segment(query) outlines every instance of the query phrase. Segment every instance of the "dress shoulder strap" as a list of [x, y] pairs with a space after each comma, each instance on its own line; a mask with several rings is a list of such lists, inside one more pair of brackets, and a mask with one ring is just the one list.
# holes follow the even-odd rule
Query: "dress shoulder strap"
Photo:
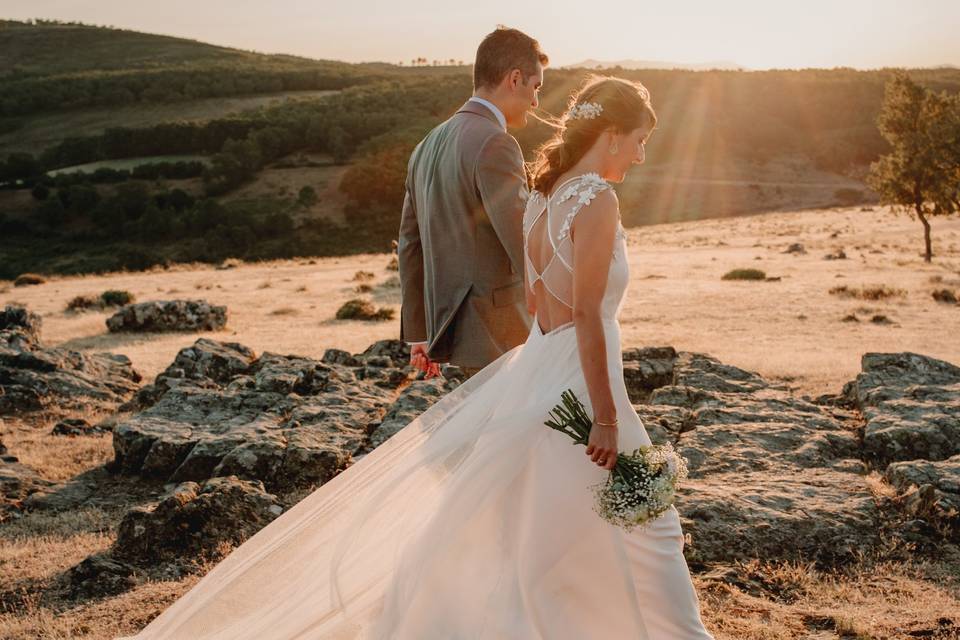
[[595, 198], [597, 193], [613, 187], [596, 173], [588, 173], [581, 176], [576, 180], [560, 194], [556, 203], [559, 204], [576, 196], [577, 201], [565, 217], [557, 238], [558, 242], [567, 237], [574, 218], [581, 209]]

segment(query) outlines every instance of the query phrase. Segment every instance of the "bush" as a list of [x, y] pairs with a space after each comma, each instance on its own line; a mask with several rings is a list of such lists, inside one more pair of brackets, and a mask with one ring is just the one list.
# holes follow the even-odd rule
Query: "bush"
[[37, 208], [37, 213], [42, 222], [52, 229], [60, 226], [67, 220], [67, 211], [60, 198], [50, 198], [42, 202], [43, 203]]
[[105, 306], [122, 306], [133, 303], [135, 300], [135, 296], [126, 290], [107, 290], [101, 294], [100, 299]]
[[32, 273], [23, 273], [14, 280], [14, 286], [17, 287], [43, 284], [47, 282], [46, 278], [40, 275]]
[[50, 189], [45, 185], [41, 183], [34, 186], [31, 192], [35, 200], [42, 201], [46, 201], [50, 194]]
[[315, 189], [311, 186], [303, 186], [298, 193], [298, 204], [304, 207], [309, 207], [317, 203], [318, 197]]
[[73, 312], [85, 311], [95, 309], [101, 309], [103, 306], [101, 299], [95, 296], [85, 295], [75, 297], [68, 302], [65, 310]]
[[97, 310], [101, 310], [108, 307], [118, 307], [134, 302], [135, 298], [130, 292], [123, 290], [107, 290], [99, 296], [86, 295], [76, 296], [67, 303], [66, 310], [75, 312], [80, 311]]
[[894, 297], [901, 297], [906, 295], [906, 291], [902, 289], [893, 288], [882, 285], [864, 286], [859, 289], [852, 289], [845, 285], [836, 286], [829, 290], [829, 294], [844, 297], [876, 301]]
[[336, 319], [381, 320], [385, 320], [392, 319], [395, 311], [391, 308], [383, 307], [376, 309], [370, 301], [356, 298], [347, 301], [336, 311]]
[[99, 193], [94, 187], [80, 184], [69, 187], [68, 192], [68, 206], [74, 211], [82, 215], [91, 211], [101, 200]]
[[728, 272], [722, 276], [722, 280], [765, 280], [766, 276], [765, 272], [761, 270], [750, 268], [745, 269], [735, 269]]

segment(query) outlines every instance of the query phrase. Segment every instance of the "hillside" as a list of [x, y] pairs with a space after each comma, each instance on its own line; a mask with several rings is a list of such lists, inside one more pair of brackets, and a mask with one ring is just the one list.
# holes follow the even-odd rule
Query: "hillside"
[[0, 24], [0, 132], [18, 128], [21, 123], [2, 119], [12, 117], [33, 117], [42, 112], [68, 110], [98, 106], [120, 106], [136, 103], [166, 103], [206, 98], [306, 90], [338, 89], [385, 76], [382, 65], [358, 65], [335, 61], [314, 60], [284, 55], [268, 55], [216, 46], [185, 39], [89, 25], [42, 22], [37, 24], [6, 21]]
[[[396, 234], [407, 161], [415, 144], [427, 131], [454, 112], [471, 93], [469, 67], [402, 68], [389, 65], [360, 65], [249, 53], [186, 40], [81, 25], [5, 23], [0, 54], [23, 62], [26, 49], [36, 46], [37, 58], [0, 84], [0, 277], [12, 278], [23, 272], [84, 273], [193, 261], [217, 263], [228, 258], [256, 260], [386, 251]], [[816, 69], [762, 72], [619, 69], [616, 74], [643, 82], [650, 90], [660, 120], [647, 149], [647, 162], [618, 187], [624, 223], [630, 226], [867, 203], [876, 199], [862, 182], [869, 164], [888, 149], [875, 124], [891, 70]], [[540, 102], [544, 114], [562, 114], [568, 97], [591, 71], [584, 69], [549, 69]], [[924, 86], [953, 93], [960, 91], [960, 70], [916, 69], [908, 74]], [[553, 130], [533, 119], [527, 128], [514, 132], [528, 160]], [[78, 48], [74, 61], [61, 63], [54, 50]]]
[[189, 39], [84, 24], [45, 22], [34, 24], [3, 20], [0, 24], [0, 79], [98, 72], [110, 72], [136, 70], [154, 70], [164, 68], [210, 64], [234, 65], [240, 64], [298, 68], [312, 68], [322, 64], [346, 70], [356, 65], [331, 61], [322, 62], [286, 55], [269, 55], [213, 45]]

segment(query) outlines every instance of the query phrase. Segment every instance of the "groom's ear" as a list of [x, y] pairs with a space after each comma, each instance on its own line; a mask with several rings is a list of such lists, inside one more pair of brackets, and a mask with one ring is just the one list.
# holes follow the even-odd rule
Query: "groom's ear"
[[508, 73], [506, 78], [510, 89], [515, 89], [520, 86], [524, 84], [524, 77], [522, 72], [519, 68], [514, 68]]

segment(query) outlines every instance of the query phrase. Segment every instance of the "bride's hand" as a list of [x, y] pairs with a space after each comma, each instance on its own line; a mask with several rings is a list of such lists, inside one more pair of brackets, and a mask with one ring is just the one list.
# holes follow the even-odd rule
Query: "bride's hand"
[[618, 448], [618, 432], [616, 426], [605, 426], [594, 423], [591, 428], [587, 447], [585, 451], [592, 461], [607, 470], [612, 470], [616, 463]]

